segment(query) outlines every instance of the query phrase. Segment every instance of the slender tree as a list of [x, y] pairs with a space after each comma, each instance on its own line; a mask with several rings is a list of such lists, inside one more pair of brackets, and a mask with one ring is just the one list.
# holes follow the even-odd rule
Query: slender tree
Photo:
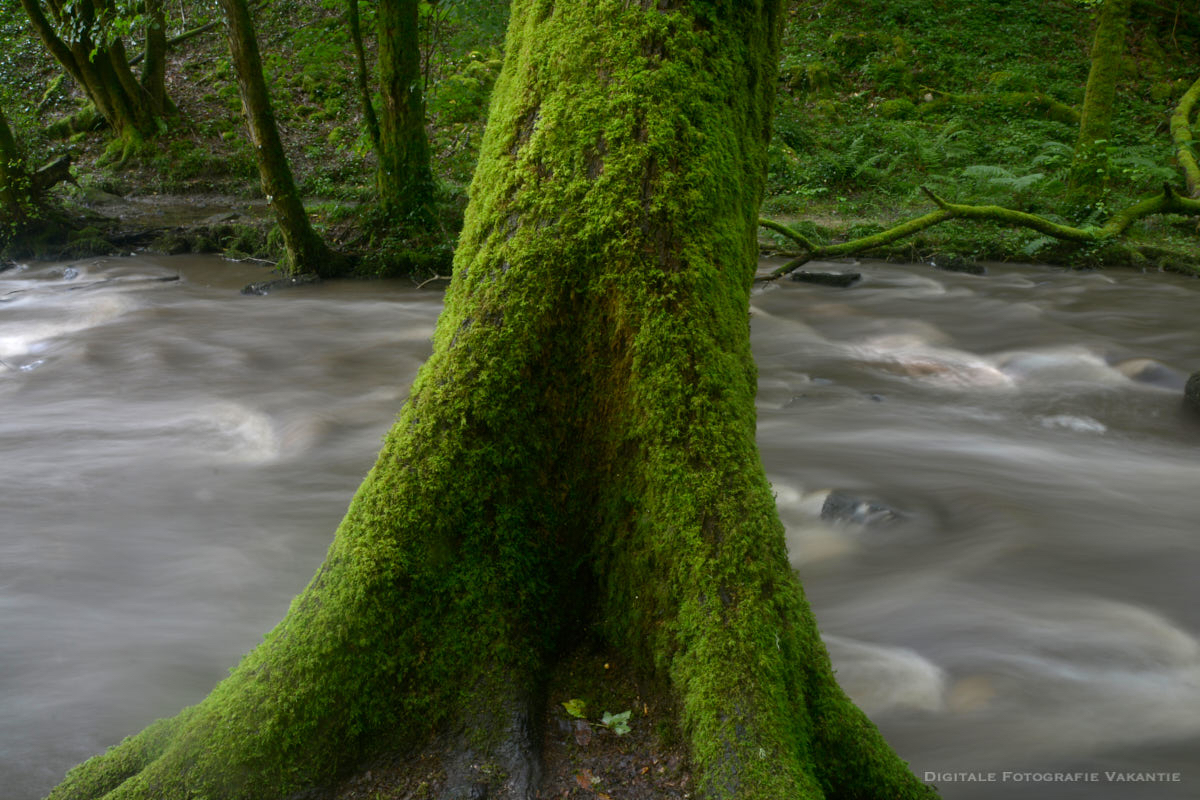
[[[122, 38], [114, 34], [112, 25], [119, 12], [113, 0], [21, 0], [21, 4], [38, 35], [49, 51], [75, 81], [117, 135], [114, 151], [122, 160], [139, 147], [145, 137], [154, 136], [160, 131], [163, 117], [173, 108], [165, 94], [165, 60], [155, 48], [155, 57], [147, 59], [141, 82], [133, 75]], [[152, 47], [162, 32], [162, 0], [150, 0], [147, 7], [149, 24], [148, 47]]]
[[324, 277], [342, 272], [343, 260], [329, 248], [312, 227], [292, 175], [280, 137], [263, 71], [251, 14], [246, 0], [219, 0], [227, 22], [227, 37], [263, 189], [281, 232], [287, 255], [281, 267], [285, 274], [315, 273]]
[[353, 768], [374, 749], [415, 746], [440, 729], [504, 777], [489, 796], [531, 798], [536, 790], [536, 738], [522, 734], [547, 670], [582, 619], [673, 695], [702, 797], [745, 800], [825, 797], [922, 798], [931, 796], [839, 688], [801, 588], [788, 562], [782, 528], [755, 444], [755, 372], [749, 348], [748, 302], [756, 258], [755, 219], [763, 187], [778, 50], [781, 1], [517, 0], [453, 276], [430, 358], [335, 537], [325, 562], [281, 623], [202, 704], [153, 726], [72, 772], [51, 798], [282, 798]]

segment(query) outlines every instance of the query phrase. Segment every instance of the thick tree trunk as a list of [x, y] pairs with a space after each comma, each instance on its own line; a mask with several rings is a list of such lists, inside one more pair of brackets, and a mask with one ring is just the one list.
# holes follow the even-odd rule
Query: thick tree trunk
[[253, 24], [246, 0], [218, 0], [227, 20], [227, 37], [259, 171], [261, 183], [283, 238], [287, 258], [281, 266], [286, 274], [314, 273], [323, 276], [334, 275], [342, 271], [342, 259], [331, 251], [311, 226], [284, 152], [263, 72]]
[[755, 447], [755, 371], [749, 348], [748, 298], [755, 267], [755, 221], [765, 177], [781, 2], [630, 2], [622, 0], [517, 0], [451, 284], [433, 349], [373, 469], [351, 504], [323, 566], [280, 624], [205, 701], [74, 770], [51, 798], [278, 798], [326, 782], [377, 748], [419, 744], [434, 730], [453, 731], [510, 776], [507, 792], [530, 798], [536, 785], [529, 747], [500, 748], [506, 720], [530, 701], [568, 634], [587, 622], [674, 694], [702, 797], [746, 800], [829, 797], [914, 798], [931, 796], [837, 687], [818, 630], [786, 557], [782, 527]]
[[1106, 163], [1105, 150], [1112, 133], [1112, 118], [1121, 66], [1125, 51], [1126, 31], [1132, 0], [1105, 0], [1100, 12], [1092, 45], [1090, 70], [1080, 117], [1079, 135], [1076, 143], [1070, 181], [1073, 188], [1085, 193], [1093, 193], [1103, 181]]
[[162, 114], [171, 107], [162, 87], [154, 88], [153, 81], [160, 80], [161, 64], [156, 66], [150, 86], [144, 86], [134, 77], [120, 37], [109, 40], [106, 34], [98, 30], [100, 16], [111, 11], [108, 0], [84, 0], [67, 6], [58, 0], [47, 0], [49, 16], [39, 0], [21, 0], [21, 4], [39, 36], [49, 51], [81, 88], [115, 132], [118, 142], [113, 154], [122, 159], [132, 153], [144, 139], [158, 133]]
[[383, 107], [379, 120], [378, 158], [378, 186], [382, 207], [392, 217], [425, 226], [431, 222], [434, 190], [425, 120], [418, 28], [418, 0], [380, 0], [377, 7], [378, 53], [378, 73]]

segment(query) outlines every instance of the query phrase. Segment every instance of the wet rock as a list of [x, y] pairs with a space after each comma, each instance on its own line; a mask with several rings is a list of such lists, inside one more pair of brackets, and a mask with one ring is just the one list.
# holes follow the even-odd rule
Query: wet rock
[[953, 253], [952, 255], [937, 257], [930, 262], [933, 267], [939, 270], [977, 275], [986, 275], [987, 271], [984, 266], [976, 262]]
[[315, 274], [309, 273], [292, 277], [253, 283], [248, 285], [241, 290], [242, 295], [266, 295], [278, 290], [319, 283], [321, 279]]
[[1184, 374], [1160, 362], [1147, 358], [1136, 358], [1123, 361], [1115, 365], [1115, 369], [1133, 381], [1176, 391], [1183, 387], [1187, 379]]
[[826, 497], [820, 515], [823, 520], [869, 526], [893, 523], [901, 520], [905, 517], [905, 513], [874, 499], [868, 499], [856, 494], [842, 490], [834, 490]]
[[841, 288], [849, 287], [861, 279], [861, 274], [855, 272], [841, 273], [796, 271], [789, 274], [790, 279], [794, 281]]
[[1200, 371], [1191, 375], [1185, 386], [1184, 393], [1184, 406], [1186, 410], [1195, 415], [1200, 416]]

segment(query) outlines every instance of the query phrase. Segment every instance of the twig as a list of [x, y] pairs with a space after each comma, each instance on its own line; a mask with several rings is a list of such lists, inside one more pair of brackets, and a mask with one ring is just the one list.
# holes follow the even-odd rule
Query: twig
[[439, 274], [431, 277], [417, 284], [416, 288], [419, 289], [423, 288], [427, 284], [439, 280], [451, 280], [451, 276], [443, 276]]

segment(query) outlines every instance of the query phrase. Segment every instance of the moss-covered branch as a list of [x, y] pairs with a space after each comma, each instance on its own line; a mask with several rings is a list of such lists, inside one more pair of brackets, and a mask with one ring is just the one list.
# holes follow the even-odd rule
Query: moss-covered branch
[[1162, 191], [1114, 214], [1102, 227], [1075, 227], [1058, 223], [1044, 217], [995, 205], [976, 205], [951, 203], [923, 186], [923, 191], [938, 206], [937, 210], [875, 234], [831, 245], [818, 245], [809, 238], [785, 225], [771, 220], [760, 219], [761, 226], [785, 235], [801, 246], [804, 251], [790, 261], [766, 275], [756, 277], [756, 281], [772, 281], [792, 272], [812, 259], [847, 256], [881, 247], [951, 219], [968, 219], [992, 222], [1028, 228], [1057, 239], [1081, 243], [1097, 242], [1115, 238], [1124, 233], [1134, 221], [1159, 213], [1175, 213], [1200, 216], [1200, 200], [1184, 197], [1167, 183]]
[[1176, 158], [1184, 174], [1189, 194], [1193, 198], [1200, 197], [1200, 166], [1195, 155], [1190, 120], [1193, 109], [1200, 98], [1200, 79], [1197, 79], [1182, 97], [1170, 120], [1170, 131], [1176, 150]]

